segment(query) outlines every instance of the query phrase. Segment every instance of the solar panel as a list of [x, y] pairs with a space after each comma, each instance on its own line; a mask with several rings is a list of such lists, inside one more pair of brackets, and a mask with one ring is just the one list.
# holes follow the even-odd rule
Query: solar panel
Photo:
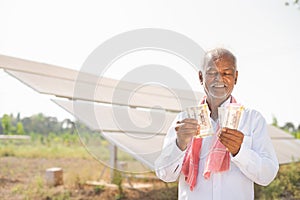
[[71, 101], [61, 100], [55, 99], [54, 102], [76, 117], [79, 120], [83, 122], [89, 126], [92, 130], [101, 131], [118, 132], [143, 133], [147, 133], [152, 135], [157, 134], [165, 134], [176, 116], [176, 113], [168, 112], [157, 110], [142, 110], [121, 106], [106, 105], [102, 104], [84, 101]]
[[269, 134], [272, 139], [295, 139], [292, 135], [287, 133], [280, 129], [271, 125], [267, 125], [267, 129]]
[[8, 56], [2, 55], [0, 55], [0, 68], [2, 68], [6, 70], [11, 70], [16, 71], [25, 72], [33, 74], [38, 74], [46, 76], [58, 77], [58, 78], [74, 80], [77, 76], [78, 72], [74, 70], [69, 69], [53, 65], [37, 62], [27, 60]]
[[294, 139], [274, 139], [273, 138], [272, 143], [275, 149], [276, 153], [278, 159], [280, 164], [285, 164], [290, 163], [294, 161], [300, 161], [300, 155], [299, 150], [300, 144], [300, 140]]
[[[69, 80], [73, 83], [76, 81], [90, 84], [94, 85], [96, 82], [96, 87], [105, 86], [109, 88], [114, 88], [118, 87], [125, 90], [132, 90], [132, 88], [139, 88], [140, 84], [128, 82], [129, 81], [122, 81], [122, 84], [119, 84], [119, 81], [110, 78], [97, 76], [98, 75], [81, 72], [53, 65], [37, 62], [22, 59], [3, 55], [0, 55], [0, 67], [9, 72], [13, 71], [18, 72], [23, 72], [31, 74], [41, 75], [43, 77], [51, 77], [59, 79]], [[166, 90], [159, 86], [149, 85], [147, 89], [142, 92], [155, 95], [160, 95], [165, 96], [174, 97], [174, 94], [170, 93], [171, 92], [166, 93]], [[200, 98], [204, 95], [196, 91], [196, 93], [184, 90], [176, 89], [176, 94], [178, 94], [184, 99], [191, 99], [190, 96], [192, 95], [196, 95]], [[56, 95], [56, 93], [50, 92], [48, 93], [51, 94]]]
[[45, 94], [55, 95], [61, 97], [71, 98], [73, 94], [74, 82], [64, 79], [37, 74], [21, 72], [18, 71], [6, 70], [7, 73], [19, 80], [36, 91], [40, 93]]
[[[177, 112], [189, 106], [195, 105], [196, 100], [203, 96], [201, 93], [190, 93], [180, 90], [171, 90], [164, 89], [158, 86], [145, 86], [135, 91], [131, 88], [138, 88], [140, 84], [135, 84], [135, 86], [125, 87], [133, 84], [129, 83], [125, 83], [119, 88], [114, 87], [118, 81], [112, 82], [112, 79], [103, 78], [101, 81], [105, 81], [111, 83], [110, 85], [93, 85], [89, 83], [81, 81], [77, 82], [67, 79], [63, 79], [59, 77], [48, 76], [17, 71], [5, 70], [11, 75], [40, 93], [54, 95], [71, 99], [75, 99], [99, 102], [110, 103], [135, 107], [154, 108], [159, 108]], [[196, 98], [186, 98], [195, 94], [199, 96]]]
[[[160, 154], [163, 141], [164, 137], [164, 135], [156, 135], [152, 137], [148, 137], [148, 134], [136, 135], [136, 133], [131, 133], [109, 132], [105, 132], [104, 131], [103, 136], [111, 142], [125, 151], [129, 153], [136, 159], [140, 161], [146, 165], [152, 170], [154, 170], [154, 163]], [[136, 136], [138, 137], [133, 137]]]
[[[165, 134], [176, 116], [176, 113], [164, 112], [157, 110], [153, 110], [152, 112], [119, 106], [106, 105], [84, 101], [72, 101], [58, 100], [52, 100], [60, 106], [73, 115], [79, 120], [86, 124], [93, 130], [97, 130], [108, 140], [119, 147], [126, 152], [130, 153], [133, 157], [146, 165], [151, 169], [154, 169], [154, 162], [160, 152]], [[121, 111], [129, 115], [127, 117], [121, 116], [119, 120], [112, 116], [119, 113]], [[92, 107], [92, 113], [86, 113]], [[90, 144], [87, 143], [84, 145], [90, 148]], [[100, 152], [93, 151], [98, 155]], [[101, 155], [96, 156], [97, 158], [101, 158]], [[123, 125], [121, 121], [125, 122]], [[152, 127], [148, 126], [152, 124]]]

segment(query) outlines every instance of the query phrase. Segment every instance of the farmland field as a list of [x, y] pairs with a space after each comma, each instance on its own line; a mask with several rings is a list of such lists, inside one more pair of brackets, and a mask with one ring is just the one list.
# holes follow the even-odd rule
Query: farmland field
[[[0, 140], [0, 197], [5, 200], [32, 199], [58, 200], [63, 199], [72, 199], [76, 200], [83, 199], [165, 199], [177, 199], [177, 183], [164, 183], [160, 180], [147, 178], [148, 177], [154, 177], [153, 173], [142, 174], [145, 178], [137, 178], [129, 174], [122, 174], [121, 181], [114, 185], [109, 183], [110, 177], [109, 168], [105, 168], [105, 165], [91, 156], [77, 139], [77, 135], [71, 135], [62, 140], [61, 136], [50, 136], [53, 138], [33, 139], [26, 141], [13, 141], [15, 140], [4, 141]], [[255, 193], [256, 199], [300, 199], [300, 163], [292, 163], [280, 167], [280, 170], [275, 180], [268, 187], [255, 186]], [[45, 175], [46, 168], [59, 167], [63, 169], [63, 185], [51, 187], [46, 184]], [[126, 155], [121, 155], [122, 159], [131, 164], [128, 166], [139, 166], [139, 163]], [[103, 148], [104, 158], [109, 157], [105, 141], [101, 148]], [[135, 187], [130, 187], [127, 176], [129, 176], [130, 183]]]
[[[104, 165], [99, 161], [93, 158], [79, 142], [75, 140], [66, 143], [56, 138], [55, 140], [60, 142], [48, 142], [48, 144], [41, 143], [40, 140], [32, 141], [0, 141], [0, 193], [1, 199], [9, 200], [22, 199], [45, 199], [49, 200], [54, 199], [142, 199], [176, 199], [177, 195], [177, 186], [175, 183], [171, 184], [166, 184], [158, 180], [151, 180], [146, 178], [138, 179], [131, 177], [130, 182], [135, 187], [131, 188], [126, 177], [122, 178], [122, 185], [123, 191], [121, 195], [117, 185], [106, 184], [110, 182], [110, 173], [109, 168]], [[51, 187], [46, 184], [45, 175], [46, 168], [59, 167], [63, 169], [63, 185]], [[139, 166], [136, 161], [129, 159], [132, 165]], [[86, 184], [92, 181], [96, 182], [96, 184]], [[148, 173], [147, 176], [154, 176], [154, 174]]]

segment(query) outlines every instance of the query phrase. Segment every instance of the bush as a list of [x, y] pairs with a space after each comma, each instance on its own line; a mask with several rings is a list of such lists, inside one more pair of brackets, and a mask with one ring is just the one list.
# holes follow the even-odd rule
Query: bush
[[276, 178], [275, 179], [270, 185], [266, 187], [255, 185], [255, 197], [258, 199], [300, 199], [300, 163], [293, 162], [293, 163], [286, 165], [284, 165], [280, 166], [280, 168]]

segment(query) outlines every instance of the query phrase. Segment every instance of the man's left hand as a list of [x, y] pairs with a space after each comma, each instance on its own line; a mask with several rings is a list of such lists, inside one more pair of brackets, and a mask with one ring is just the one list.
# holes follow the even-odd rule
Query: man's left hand
[[218, 136], [221, 143], [227, 148], [230, 153], [234, 156], [239, 152], [241, 145], [243, 141], [244, 135], [243, 133], [237, 130], [233, 129], [226, 128], [222, 128], [222, 130], [220, 131]]

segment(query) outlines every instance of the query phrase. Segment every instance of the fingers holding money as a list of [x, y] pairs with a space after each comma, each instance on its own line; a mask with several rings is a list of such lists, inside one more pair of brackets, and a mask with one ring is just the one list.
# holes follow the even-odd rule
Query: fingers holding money
[[199, 126], [197, 119], [187, 118], [185, 119], [177, 122], [175, 129], [177, 133], [177, 146], [182, 150], [184, 150], [187, 146], [187, 144], [191, 141], [192, 137], [198, 134], [199, 134], [200, 130], [200, 124]]
[[181, 130], [182, 131], [191, 130], [195, 130], [196, 128], [196, 130], [200, 129], [200, 125], [199, 125], [197, 120], [189, 118], [185, 119], [181, 121], [177, 121], [177, 123], [175, 129], [177, 131]]
[[239, 131], [234, 129], [224, 128], [219, 132], [218, 136], [220, 141], [228, 150], [234, 156], [239, 152], [242, 142], [243, 142], [244, 134]]

